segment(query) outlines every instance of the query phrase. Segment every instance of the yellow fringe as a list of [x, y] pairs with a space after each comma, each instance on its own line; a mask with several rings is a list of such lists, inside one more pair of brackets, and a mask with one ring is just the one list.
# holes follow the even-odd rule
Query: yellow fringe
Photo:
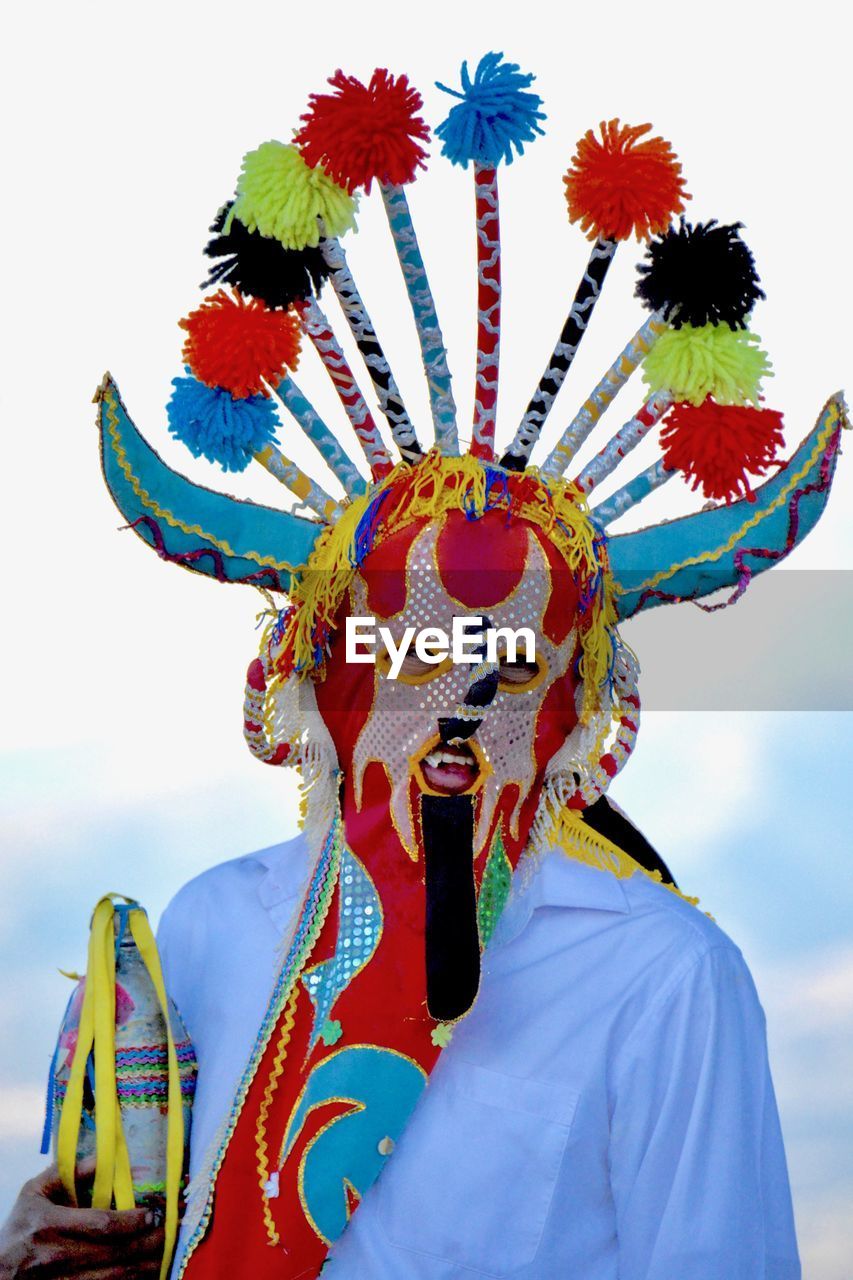
[[276, 1246], [281, 1242], [269, 1205], [266, 1188], [269, 1177], [268, 1147], [266, 1126], [274, 1095], [283, 1070], [291, 1036], [295, 1022], [295, 1008], [299, 992], [298, 984], [295, 984], [286, 1006], [282, 1028], [271, 1073], [265, 1088], [256, 1126], [256, 1150], [259, 1185], [262, 1193], [262, 1209], [265, 1227], [271, 1245]]
[[661, 873], [644, 868], [624, 850], [586, 824], [577, 811], [550, 803], [548, 807], [548, 815], [551, 819], [552, 825], [540, 842], [543, 848], [546, 843], [560, 848], [567, 856], [586, 865], [609, 872], [619, 879], [629, 879], [638, 871], [695, 908], [700, 899], [682, 893], [676, 886], [663, 881]]
[[283, 651], [292, 652], [297, 669], [304, 673], [315, 668], [314, 635], [317, 624], [332, 624], [355, 572], [355, 534], [368, 507], [382, 492], [387, 495], [380, 512], [374, 545], [401, 529], [421, 519], [434, 519], [451, 510], [469, 510], [483, 515], [489, 495], [497, 508], [511, 507], [517, 516], [541, 529], [564, 558], [571, 572], [604, 570], [604, 587], [581, 637], [580, 671], [585, 687], [582, 718], [585, 723], [599, 704], [599, 695], [609, 672], [612, 654], [611, 632], [617, 623], [609, 565], [597, 558], [596, 535], [584, 496], [573, 482], [562, 480], [546, 483], [534, 468], [510, 483], [516, 491], [515, 502], [505, 495], [487, 494], [484, 464], [470, 455], [450, 457], [433, 450], [414, 468], [401, 463], [381, 484], [374, 486], [347, 506], [337, 523], [323, 532], [290, 596], [295, 609], [282, 642]]

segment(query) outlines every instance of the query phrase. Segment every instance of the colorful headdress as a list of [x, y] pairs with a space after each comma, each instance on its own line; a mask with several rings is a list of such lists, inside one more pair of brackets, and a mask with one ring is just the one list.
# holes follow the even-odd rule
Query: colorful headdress
[[[327, 94], [313, 95], [294, 143], [266, 142], [245, 157], [235, 199], [226, 204], [213, 225], [211, 283], [221, 286], [184, 320], [186, 376], [177, 379], [169, 409], [170, 430], [193, 451], [236, 471], [257, 460], [298, 497], [307, 514], [239, 500], [201, 488], [165, 466], [134, 427], [108, 374], [98, 392], [104, 471], [112, 496], [130, 524], [162, 557], [215, 578], [288, 593], [343, 516], [350, 537], [345, 551], [354, 565], [365, 550], [384, 492], [418, 487], [394, 463], [316, 294], [328, 282], [340, 303], [400, 457], [416, 468], [432, 444], [429, 468], [452, 476], [463, 506], [475, 492], [483, 508], [507, 502], [513, 472], [526, 470], [556, 494], [586, 498], [653, 426], [663, 420], [661, 459], [591, 511], [601, 530], [663, 482], [679, 472], [721, 506], [607, 540], [615, 612], [623, 619], [654, 603], [698, 598], [725, 585], [742, 590], [749, 578], [787, 554], [815, 523], [826, 500], [845, 411], [840, 394], [827, 401], [816, 426], [786, 463], [779, 462], [781, 415], [763, 407], [761, 383], [771, 367], [746, 321], [761, 292], [738, 226], [670, 224], [688, 197], [669, 143], [614, 120], [583, 136], [565, 180], [569, 214], [593, 241], [590, 260], [554, 352], [522, 422], [498, 463], [494, 445], [500, 341], [500, 260], [498, 170], [541, 132], [542, 108], [529, 75], [489, 54], [471, 76], [464, 67], [458, 101], [436, 132], [452, 162], [474, 167], [479, 295], [475, 417], [470, 455], [460, 457], [457, 421], [444, 344], [404, 188], [425, 165], [429, 130], [420, 115], [421, 97], [406, 79], [377, 70], [367, 87], [338, 71]], [[357, 190], [379, 188], [413, 310], [432, 405], [433, 441], [419, 440], [347, 264], [340, 237], [354, 225]], [[653, 314], [615, 360], [545, 458], [530, 468], [531, 453], [587, 327], [617, 244], [632, 235], [651, 240], [636, 292]], [[293, 378], [303, 334], [318, 348], [371, 473], [369, 484], [344, 450], [344, 432], [326, 426]], [[589, 464], [567, 481], [565, 472], [609, 405], [641, 364], [650, 395]], [[337, 501], [280, 452], [277, 442], [296, 422], [342, 483], [346, 497]], [[755, 488], [750, 480], [773, 469], [771, 478]]]
[[[292, 143], [268, 141], [245, 157], [234, 196], [218, 211], [208, 246], [211, 292], [185, 320], [184, 364], [168, 408], [170, 430], [193, 451], [235, 471], [257, 461], [297, 497], [301, 511], [243, 501], [200, 487], [168, 468], [135, 429], [109, 375], [98, 391], [103, 467], [108, 487], [131, 528], [164, 559], [224, 582], [251, 584], [267, 594], [271, 614], [246, 684], [245, 735], [253, 754], [267, 763], [302, 767], [316, 859], [263, 1024], [209, 1172], [216, 1180], [220, 1245], [231, 1225], [245, 1260], [251, 1253], [239, 1181], [247, 1169], [257, 1170], [260, 1235], [276, 1244], [286, 1223], [289, 1257], [275, 1274], [314, 1275], [401, 1132], [440, 1050], [477, 995], [480, 951], [492, 934], [522, 849], [571, 839], [588, 854], [591, 834], [577, 814], [598, 799], [632, 750], [639, 719], [636, 662], [618, 637], [618, 622], [656, 604], [701, 599], [725, 587], [736, 600], [754, 575], [786, 556], [813, 526], [826, 503], [847, 414], [841, 394], [828, 399], [813, 430], [783, 463], [781, 414], [764, 406], [762, 383], [772, 369], [748, 321], [762, 290], [739, 224], [689, 223], [682, 217], [688, 194], [672, 147], [649, 127], [607, 122], [582, 137], [564, 180], [568, 213], [593, 243], [588, 263], [546, 368], [504, 452], [496, 449], [501, 323], [499, 172], [542, 133], [543, 112], [530, 75], [491, 53], [449, 93], [457, 100], [435, 132], [450, 161], [474, 169], [478, 308], [472, 439], [463, 453], [445, 346], [405, 190], [426, 164], [429, 135], [419, 94], [405, 78], [377, 69], [367, 86], [337, 71], [327, 92], [313, 96]], [[343, 614], [370, 599], [386, 557], [405, 572], [406, 591], [383, 614], [396, 619], [411, 598], [425, 623], [436, 598], [450, 611], [466, 594], [453, 575], [453, 557], [475, 578], [492, 539], [500, 544], [501, 608], [523, 594], [539, 624], [554, 687], [545, 696], [542, 670], [527, 671], [528, 704], [507, 687], [503, 716], [525, 743], [550, 716], [546, 739], [527, 752], [526, 773], [489, 788], [499, 770], [476, 743], [503, 678], [483, 639], [473, 672], [434, 722], [433, 755], [405, 760], [421, 800], [417, 813], [382, 761], [382, 725], [369, 744], [351, 725], [358, 684], [330, 660]], [[354, 225], [358, 194], [378, 187], [411, 306], [429, 392], [432, 436], [410, 418], [340, 241]], [[636, 293], [650, 313], [539, 462], [534, 453], [592, 315], [618, 243], [633, 236], [648, 243]], [[677, 473], [702, 492], [706, 505], [694, 514], [627, 533], [609, 534], [610, 525]], [[351, 429], [326, 425], [295, 378], [303, 338], [316, 347]], [[575, 461], [610, 405], [641, 366], [645, 398], [583, 466]], [[336, 499], [281, 451], [294, 422], [314, 444], [344, 490]], [[360, 355], [385, 427], [379, 427], [318, 296], [333, 292]], [[602, 500], [597, 490], [658, 425], [662, 456]], [[427, 772], [448, 748], [451, 769], [479, 769], [480, 794], [436, 795]], [[210, 1186], [189, 1204], [180, 1275], [209, 1222]], [[398, 856], [385, 897], [380, 844], [386, 834]], [[390, 900], [411, 925], [398, 936], [384, 927]], [[351, 768], [340, 770], [327, 723], [334, 720]], [[604, 839], [595, 855], [618, 872], [621, 852]], [[426, 955], [411, 944], [426, 897]], [[364, 794], [384, 800], [384, 826], [372, 822]], [[475, 605], [483, 638], [491, 625], [482, 591]], [[454, 944], [435, 947], [436, 919]], [[359, 1105], [322, 1122], [341, 1100]], [[382, 997], [383, 981], [393, 983], [398, 1006]], [[344, 447], [345, 438], [364, 455], [360, 468]], [[206, 1274], [202, 1250], [191, 1276]]]

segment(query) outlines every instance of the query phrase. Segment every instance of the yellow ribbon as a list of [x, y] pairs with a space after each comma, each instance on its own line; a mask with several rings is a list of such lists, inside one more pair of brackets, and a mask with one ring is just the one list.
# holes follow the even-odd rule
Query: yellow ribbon
[[127, 1210], [135, 1207], [131, 1168], [117, 1092], [115, 1057], [115, 1010], [116, 1006], [114, 898], [120, 897], [130, 906], [127, 923], [156, 993], [166, 1028], [168, 1063], [165, 1244], [159, 1280], [167, 1280], [177, 1235], [180, 1187], [184, 1150], [184, 1126], [180, 1074], [162, 971], [154, 937], [145, 912], [131, 899], [111, 894], [99, 900], [92, 917], [86, 980], [75, 1052], [60, 1118], [57, 1142], [57, 1161], [60, 1178], [71, 1203], [77, 1206], [76, 1161], [87, 1059], [94, 1048], [96, 1113], [96, 1162], [92, 1208]]

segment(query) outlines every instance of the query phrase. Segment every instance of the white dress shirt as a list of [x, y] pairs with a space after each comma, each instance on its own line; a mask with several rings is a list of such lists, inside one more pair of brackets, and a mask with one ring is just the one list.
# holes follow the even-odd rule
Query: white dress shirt
[[[797, 1280], [800, 1275], [784, 1151], [767, 1058], [764, 1018], [749, 971], [738, 949], [707, 916], [641, 874], [624, 881], [553, 851], [526, 887], [517, 886], [487, 951], [480, 995], [472, 1013], [458, 1026], [393, 1154], [331, 1253], [322, 1280], [441, 1280], [478, 1276], [538, 1280]], [[163, 916], [159, 938], [167, 982], [196, 1048], [200, 1067], [191, 1148], [192, 1175], [230, 1104], [267, 1003], [278, 945], [296, 907], [308, 855], [300, 839], [216, 867], [182, 888]]]

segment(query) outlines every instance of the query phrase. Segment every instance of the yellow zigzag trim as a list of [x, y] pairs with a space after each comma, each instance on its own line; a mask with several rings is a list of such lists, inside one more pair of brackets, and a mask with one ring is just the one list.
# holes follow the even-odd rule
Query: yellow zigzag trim
[[265, 1189], [269, 1176], [268, 1145], [266, 1138], [266, 1126], [274, 1095], [283, 1070], [289, 1044], [295, 1021], [295, 1008], [300, 988], [295, 984], [285, 1009], [283, 1025], [277, 1045], [273, 1066], [265, 1088], [256, 1126], [256, 1147], [258, 1178], [262, 1194], [262, 1209], [265, 1226], [270, 1244], [274, 1246], [279, 1244], [280, 1238], [273, 1219]]
[[782, 505], [796, 486], [811, 470], [826, 445], [827, 439], [834, 431], [841, 415], [837, 402], [831, 402], [828, 408], [829, 417], [826, 426], [820, 434], [811, 455], [801, 469], [792, 476], [771, 504], [759, 511], [742, 525], [729, 539], [726, 544], [715, 550], [708, 551], [660, 571], [650, 579], [638, 585], [632, 585], [627, 588], [614, 583], [615, 592], [620, 595], [654, 588], [662, 582], [685, 568], [719, 559], [723, 555], [734, 548], [747, 532], [758, 525], [768, 516]]
[[229, 557], [247, 559], [257, 563], [263, 567], [269, 567], [294, 573], [297, 567], [250, 550], [237, 552], [226, 542], [205, 531], [198, 525], [188, 525], [159, 505], [143, 487], [133, 471], [122, 443], [118, 419], [116, 396], [112, 385], [106, 384], [101, 392], [101, 398], [106, 405], [106, 415], [111, 445], [119, 466], [133, 491], [143, 505], [170, 525], [188, 534], [200, 537]]
[[675, 885], [666, 883], [659, 872], [644, 868], [626, 852], [586, 824], [576, 811], [561, 806], [558, 810], [550, 804], [548, 812], [554, 824], [543, 841], [559, 847], [567, 856], [594, 868], [610, 872], [618, 879], [629, 879], [638, 871], [692, 906], [697, 906], [700, 899], [682, 893]]

